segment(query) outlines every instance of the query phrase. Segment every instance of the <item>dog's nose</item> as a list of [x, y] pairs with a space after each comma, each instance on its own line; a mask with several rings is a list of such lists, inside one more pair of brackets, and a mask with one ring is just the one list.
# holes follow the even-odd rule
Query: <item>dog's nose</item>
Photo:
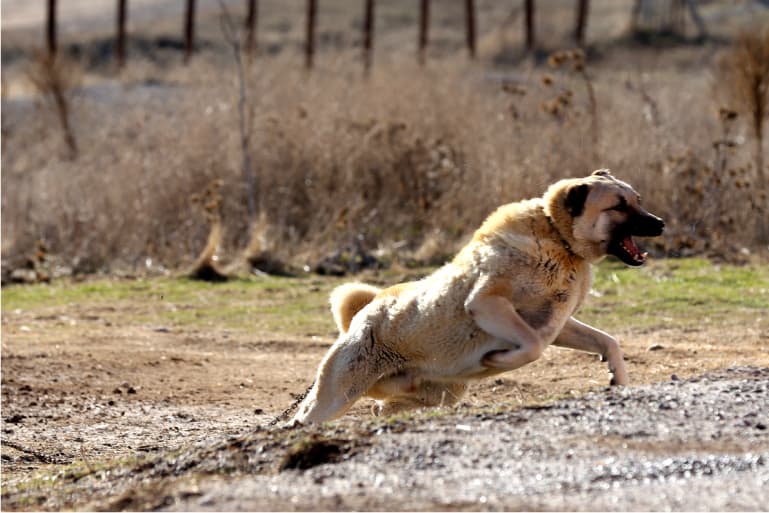
[[664, 221], [660, 218], [649, 213], [645, 212], [637, 217], [635, 225], [636, 224], [637, 229], [635, 234], [641, 236], [649, 236], [649, 237], [661, 235], [663, 232], [665, 225]]
[[662, 234], [665, 226], [664, 222], [661, 218], [651, 215], [652, 232], [651, 236], [657, 236]]

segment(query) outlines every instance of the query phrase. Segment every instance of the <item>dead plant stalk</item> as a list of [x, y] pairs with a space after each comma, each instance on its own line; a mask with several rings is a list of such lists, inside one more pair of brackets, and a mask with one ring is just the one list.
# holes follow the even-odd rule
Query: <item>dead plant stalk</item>
[[27, 77], [38, 92], [53, 110], [59, 122], [65, 144], [72, 159], [78, 158], [78, 147], [70, 119], [70, 91], [79, 85], [81, 77], [74, 64], [59, 54], [47, 54], [43, 52], [38, 52], [31, 66], [27, 72]]
[[249, 144], [251, 133], [251, 124], [247, 113], [249, 104], [247, 96], [241, 44], [233, 21], [223, 1], [219, 0], [221, 12], [221, 28], [224, 36], [232, 51], [236, 66], [238, 81], [238, 106], [239, 130], [242, 159], [243, 174], [246, 187], [246, 195], [248, 215], [250, 224], [254, 224], [256, 220], [256, 201], [257, 185], [251, 162], [249, 151]]

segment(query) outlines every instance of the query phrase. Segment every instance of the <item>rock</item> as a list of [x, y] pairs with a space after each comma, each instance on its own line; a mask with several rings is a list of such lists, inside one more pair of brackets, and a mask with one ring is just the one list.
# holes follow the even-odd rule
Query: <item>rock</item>
[[27, 417], [25, 416], [20, 414], [16, 414], [6, 419], [6, 423], [13, 424], [19, 424]]
[[37, 283], [37, 274], [34, 270], [30, 269], [14, 269], [10, 274], [10, 283], [26, 284]]
[[313, 268], [314, 272], [322, 275], [343, 276], [352, 273], [357, 273], [365, 269], [381, 269], [383, 265], [372, 253], [366, 250], [364, 243], [364, 239], [362, 235], [358, 235], [345, 244], [334, 252], [320, 260]]

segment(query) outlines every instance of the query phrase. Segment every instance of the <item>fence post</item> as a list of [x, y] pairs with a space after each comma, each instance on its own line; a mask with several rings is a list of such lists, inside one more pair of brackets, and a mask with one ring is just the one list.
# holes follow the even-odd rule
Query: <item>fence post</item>
[[585, 29], [588, 15], [589, 5], [589, 0], [578, 0], [578, 4], [576, 20], [575, 37], [576, 44], [581, 47], [584, 47]]
[[314, 46], [316, 17], [317, 11], [317, 0], [307, 0], [306, 39], [305, 53], [306, 57], [305, 65], [308, 70], [313, 67], [313, 58], [315, 49]]
[[534, 23], [534, 13], [535, 7], [534, 0], [525, 0], [525, 22], [526, 44], [526, 49], [530, 51], [533, 49], [535, 40]]
[[418, 40], [418, 57], [420, 65], [424, 66], [425, 62], [428, 39], [429, 17], [429, 7], [430, 3], [429, 0], [421, 0], [420, 7], [419, 35]]
[[247, 14], [245, 23], [246, 29], [246, 50], [249, 55], [253, 54], [257, 47], [256, 40], [256, 27], [258, 16], [258, 0], [247, 0]]
[[698, 31], [698, 38], [703, 39], [708, 36], [707, 29], [703, 19], [700, 15], [696, 4], [691, 0], [683, 0], [687, 7], [694, 22], [697, 27]]
[[123, 68], [125, 64], [125, 33], [127, 0], [117, 0], [117, 22], [116, 49], [116, 53], [118, 68]]
[[57, 35], [56, 30], [57, 26], [56, 19], [57, 15], [56, 10], [56, 0], [48, 0], [47, 5], [47, 18], [46, 22], [47, 47], [49, 56], [53, 56], [57, 51]]
[[370, 72], [374, 25], [374, 18], [375, 0], [365, 0], [364, 24], [363, 25], [364, 35], [363, 39], [364, 55], [364, 71], [367, 76]]
[[474, 0], [465, 0], [466, 31], [466, 37], [469, 54], [471, 58], [475, 58], [476, 52], [476, 48], [475, 5]]
[[194, 48], [194, 29], [195, 7], [195, 0], [187, 0], [186, 5], [184, 32], [185, 32], [185, 51], [184, 64], [188, 63]]

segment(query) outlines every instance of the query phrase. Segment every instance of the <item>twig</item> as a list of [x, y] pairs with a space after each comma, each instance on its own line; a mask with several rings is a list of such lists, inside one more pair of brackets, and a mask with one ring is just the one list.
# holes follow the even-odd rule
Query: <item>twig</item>
[[577, 68], [577, 72], [582, 78], [585, 84], [587, 90], [591, 119], [591, 134], [592, 152], [593, 164], [597, 165], [600, 163], [598, 146], [599, 140], [599, 128], [597, 102], [594, 88], [591, 80], [584, 66], [585, 65]]
[[42, 463], [50, 464], [57, 462], [44, 454], [28, 448], [14, 442], [6, 440], [1, 440], [2, 445], [12, 448], [24, 453], [32, 456]]
[[84, 447], [81, 443], [80, 447], [80, 451], [81, 457], [90, 474], [94, 474], [95, 470], [90, 463], [85, 453]]
[[231, 47], [236, 65], [239, 84], [239, 100], [238, 104], [240, 141], [241, 145], [243, 173], [246, 186], [248, 217], [251, 224], [256, 220], [256, 199], [257, 186], [255, 176], [253, 172], [249, 151], [249, 144], [251, 129], [247, 114], [248, 101], [246, 91], [245, 74], [242, 59], [242, 53], [240, 39], [237, 35], [235, 25], [230, 14], [222, 0], [218, 0], [221, 11], [221, 28], [226, 40]]
[[307, 389], [302, 393], [297, 396], [292, 404], [285, 410], [280, 414], [272, 419], [267, 425], [271, 427], [282, 421], [287, 419], [288, 417], [298, 406], [305, 398], [315, 384], [314, 380]]

